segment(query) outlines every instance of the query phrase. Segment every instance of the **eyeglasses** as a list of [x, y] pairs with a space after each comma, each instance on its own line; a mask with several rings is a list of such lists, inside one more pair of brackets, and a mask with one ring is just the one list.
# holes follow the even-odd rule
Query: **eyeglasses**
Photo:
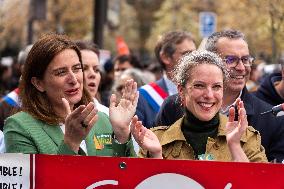
[[251, 66], [254, 60], [255, 59], [251, 56], [250, 55], [244, 56], [240, 58], [237, 56], [231, 55], [227, 55], [229, 56], [225, 56], [224, 60], [229, 67], [233, 67], [233, 68], [237, 66], [239, 64], [240, 60], [242, 61], [243, 65], [247, 67]]

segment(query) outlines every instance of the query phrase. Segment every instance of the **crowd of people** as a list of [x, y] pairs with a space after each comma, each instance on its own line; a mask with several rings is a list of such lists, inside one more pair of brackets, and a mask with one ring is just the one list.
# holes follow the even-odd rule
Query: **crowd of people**
[[284, 61], [282, 71], [267, 76], [260, 85], [252, 90], [248, 90], [249, 80], [258, 81], [253, 57], [251, 56], [246, 38], [242, 32], [235, 30], [223, 30], [212, 34], [198, 50], [193, 36], [187, 31], [168, 31], [156, 42], [155, 53], [158, 64], [151, 64], [147, 69], [133, 54], [119, 55], [101, 66], [99, 47], [92, 42], [71, 40], [66, 35], [50, 34], [44, 35], [32, 45], [24, 49], [19, 55], [19, 60], [23, 61], [18, 87], [2, 97], [0, 101], [0, 122], [1, 126], [0, 139], [0, 149], [3, 153], [58, 154], [100, 156], [140, 157], [147, 158], [204, 160], [250, 162], [263, 162], [284, 163], [284, 116], [275, 116], [271, 114], [260, 114], [284, 102]]

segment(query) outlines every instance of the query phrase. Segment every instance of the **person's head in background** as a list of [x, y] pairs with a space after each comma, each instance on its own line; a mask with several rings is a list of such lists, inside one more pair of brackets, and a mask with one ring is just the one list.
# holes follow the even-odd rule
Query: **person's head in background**
[[0, 66], [0, 73], [2, 85], [4, 83], [8, 83], [12, 75], [12, 65], [6, 65], [1, 63]]
[[233, 98], [237, 98], [245, 86], [249, 78], [251, 70], [251, 66], [254, 60], [252, 56], [250, 56], [248, 44], [243, 33], [239, 31], [235, 30], [223, 30], [225, 31], [216, 32], [210, 36], [208, 38], [205, 46], [206, 50], [219, 54], [223, 60], [229, 72], [229, 79], [226, 83], [225, 91], [227, 95], [226, 96], [230, 96]]
[[163, 70], [160, 64], [155, 62], [153, 62], [147, 66], [146, 69], [147, 71], [154, 74], [155, 78], [155, 80], [158, 80], [162, 78], [163, 76]]
[[17, 58], [17, 62], [19, 65], [20, 72], [22, 72], [22, 70], [26, 61], [28, 54], [30, 51], [33, 45], [29, 45], [27, 46], [22, 50], [20, 51]]
[[137, 83], [137, 88], [138, 88], [146, 84], [147, 83], [147, 79], [145, 78], [144, 74], [141, 70], [134, 68], [129, 68], [121, 73], [120, 77], [115, 80], [112, 89], [112, 93], [116, 94], [116, 96], [118, 100], [121, 99], [122, 95], [122, 91], [127, 80], [132, 79]]
[[13, 89], [11, 85], [12, 72], [13, 58], [11, 57], [2, 57], [4, 58], [0, 59], [0, 96], [6, 95], [9, 91]]
[[23, 67], [23, 65], [24, 65], [29, 52], [31, 50], [32, 46], [33, 45], [29, 45], [25, 47], [18, 53], [18, 54], [16, 63], [14, 63], [12, 69], [13, 67], [13, 74], [12, 81], [11, 81], [13, 85], [13, 88], [17, 88], [19, 84], [19, 80], [20, 80]]
[[126, 70], [127, 69], [132, 68], [143, 69], [143, 67], [137, 57], [131, 54], [127, 55], [120, 55], [114, 58], [113, 63], [114, 61], [114, 72], [115, 78], [118, 78], [122, 72]]
[[253, 65], [252, 63], [250, 76], [249, 80], [250, 80], [256, 83], [259, 83], [261, 76], [262, 78], [262, 73], [260, 69], [258, 68], [259, 64], [258, 63], [254, 63]]
[[83, 68], [80, 51], [74, 42], [64, 35], [48, 34], [40, 38], [33, 46], [29, 53], [23, 69], [22, 76], [19, 87], [20, 89], [20, 93], [19, 97], [22, 104], [21, 109], [30, 114], [35, 118], [51, 124], [57, 124], [64, 121], [67, 113], [63, 103], [62, 98], [65, 98], [69, 103], [71, 111], [80, 105], [85, 105], [92, 101], [92, 99], [90, 95], [83, 85], [84, 79], [82, 68]]
[[101, 78], [99, 58], [99, 49], [97, 45], [91, 42], [81, 41], [75, 41], [76, 44], [79, 48], [81, 52], [82, 60], [83, 64], [83, 68], [85, 79], [86, 86], [92, 97], [96, 97]]
[[172, 77], [170, 73], [171, 73], [181, 56], [185, 54], [193, 51], [197, 49], [196, 48], [195, 42], [191, 34], [187, 32], [183, 31], [171, 31], [167, 33], [161, 36], [161, 37], [158, 41], [155, 48], [155, 55], [162, 68], [166, 73], [168, 78], [171, 79]]
[[191, 53], [187, 54], [181, 58], [178, 64], [173, 72], [174, 74], [174, 80], [178, 87], [179, 94], [183, 106], [198, 119], [201, 121], [209, 121], [218, 113], [220, 109], [222, 104], [223, 92], [223, 86], [227, 76], [226, 68], [221, 59], [217, 54], [207, 51], [194, 51]]
[[261, 73], [260, 69], [258, 69], [259, 64], [252, 64], [251, 69], [249, 80], [246, 83], [246, 87], [249, 92], [253, 92], [256, 91], [259, 86], [261, 77], [262, 77], [262, 73]]

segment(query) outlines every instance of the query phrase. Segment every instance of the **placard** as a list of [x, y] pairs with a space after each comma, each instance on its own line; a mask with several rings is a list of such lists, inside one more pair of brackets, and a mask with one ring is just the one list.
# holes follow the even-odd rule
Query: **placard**
[[29, 189], [30, 187], [30, 155], [18, 154], [1, 154], [0, 157], [0, 189]]

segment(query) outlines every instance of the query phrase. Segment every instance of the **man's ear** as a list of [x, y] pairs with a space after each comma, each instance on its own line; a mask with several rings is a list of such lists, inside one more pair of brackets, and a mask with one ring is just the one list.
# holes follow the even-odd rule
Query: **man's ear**
[[171, 57], [167, 56], [165, 53], [161, 52], [160, 53], [160, 57], [163, 62], [166, 66], [170, 64], [171, 62]]
[[32, 77], [31, 79], [31, 83], [33, 84], [35, 88], [41, 92], [44, 92], [45, 91], [41, 80], [37, 79], [36, 77]]
[[178, 94], [180, 98], [181, 104], [183, 106], [185, 106], [185, 96], [183, 88], [179, 85], [177, 86], [178, 90]]

